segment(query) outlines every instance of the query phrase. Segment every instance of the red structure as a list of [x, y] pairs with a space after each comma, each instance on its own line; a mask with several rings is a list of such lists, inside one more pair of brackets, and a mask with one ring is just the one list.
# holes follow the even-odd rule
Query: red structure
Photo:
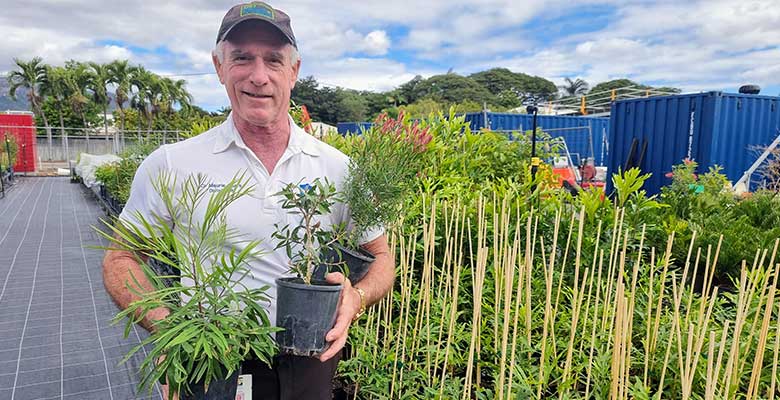
[[0, 112], [0, 145], [5, 146], [4, 138], [7, 132], [15, 138], [19, 150], [16, 162], [13, 167], [15, 172], [35, 172], [37, 156], [36, 143], [36, 134], [33, 114], [28, 112]]

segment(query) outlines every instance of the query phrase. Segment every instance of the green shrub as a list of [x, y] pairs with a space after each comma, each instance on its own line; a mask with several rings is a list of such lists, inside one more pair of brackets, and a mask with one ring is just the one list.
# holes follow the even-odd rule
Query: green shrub
[[4, 171], [15, 164], [18, 154], [18, 146], [15, 137], [8, 133], [6, 133], [0, 136], [0, 171]]

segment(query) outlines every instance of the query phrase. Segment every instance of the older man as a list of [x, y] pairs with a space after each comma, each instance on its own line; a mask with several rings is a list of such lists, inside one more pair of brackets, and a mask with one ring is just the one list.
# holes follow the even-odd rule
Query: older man
[[[287, 183], [326, 178], [340, 186], [346, 178], [348, 159], [345, 155], [305, 133], [288, 115], [291, 91], [296, 82], [300, 66], [297, 44], [288, 15], [264, 3], [255, 2], [233, 6], [226, 14], [220, 27], [213, 56], [214, 66], [230, 100], [232, 112], [223, 124], [197, 137], [175, 144], [163, 146], [150, 155], [140, 166], [133, 183], [129, 200], [120, 218], [133, 222], [135, 213], [164, 215], [164, 209], [153, 192], [150, 180], [158, 171], [169, 170], [181, 175], [198, 172], [207, 174], [216, 185], [226, 182], [240, 170], [248, 170], [254, 180], [255, 190], [252, 196], [240, 200], [227, 211], [228, 224], [251, 237], [264, 239], [267, 255], [251, 264], [251, 274], [242, 282], [249, 287], [271, 286], [270, 295], [275, 296], [275, 279], [288, 273], [288, 258], [282, 250], [275, 250], [271, 235], [275, 223], [285, 223], [289, 216], [286, 210], [281, 209], [277, 192]], [[386, 237], [381, 231], [363, 237], [363, 247], [377, 256], [367, 276], [354, 287], [340, 272], [327, 275], [327, 281], [344, 283], [335, 327], [325, 335], [332, 346], [317, 359], [282, 355], [276, 358], [272, 369], [251, 360], [244, 365], [244, 373], [253, 373], [254, 399], [331, 399], [331, 382], [352, 321], [369, 305], [375, 303], [390, 291], [394, 277], [394, 269]], [[119, 306], [124, 308], [138, 298], [125, 284], [144, 276], [132, 254], [121, 251], [108, 251], [104, 261], [104, 280], [106, 288]], [[338, 204], [325, 222], [333, 225], [349, 221], [349, 211], [345, 204]], [[153, 321], [167, 316], [168, 310], [160, 309], [150, 314], [140, 324], [150, 329]], [[276, 305], [269, 306], [270, 321], [275, 321]], [[141, 278], [140, 284], [149, 291], [151, 284]]]

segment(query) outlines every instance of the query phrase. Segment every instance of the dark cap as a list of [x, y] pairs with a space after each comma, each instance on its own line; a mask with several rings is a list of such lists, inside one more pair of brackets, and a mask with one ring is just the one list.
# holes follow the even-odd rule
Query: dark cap
[[295, 37], [290, 24], [290, 17], [282, 11], [274, 8], [263, 2], [252, 2], [233, 6], [225, 15], [220, 26], [216, 42], [218, 43], [226, 38], [232, 29], [244, 21], [253, 20], [257, 20], [266, 22], [278, 29], [297, 50], [297, 45]]

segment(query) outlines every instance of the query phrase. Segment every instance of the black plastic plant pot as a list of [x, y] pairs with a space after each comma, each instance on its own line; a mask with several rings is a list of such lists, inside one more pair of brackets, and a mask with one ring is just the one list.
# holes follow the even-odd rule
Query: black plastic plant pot
[[187, 393], [186, 390], [182, 390], [179, 396], [180, 400], [235, 400], [236, 396], [239, 372], [240, 371], [236, 371], [224, 380], [214, 380], [209, 383], [207, 391], [203, 382], [200, 382], [190, 386], [191, 393]]
[[313, 281], [311, 285], [306, 285], [301, 278], [280, 278], [276, 280], [277, 286], [277, 307], [276, 326], [285, 329], [276, 333], [276, 340], [281, 353], [311, 357], [322, 353], [329, 346], [324, 337], [335, 324], [337, 308], [342, 285], [328, 283], [324, 281]]
[[[374, 255], [367, 251], [361, 248], [353, 249], [337, 244], [332, 248], [324, 251], [323, 257], [325, 261], [331, 264], [340, 262], [344, 262], [348, 268], [350, 283], [355, 284], [364, 278], [375, 259]], [[320, 266], [314, 271], [314, 276], [320, 279], [324, 279], [325, 270], [325, 266]]]

